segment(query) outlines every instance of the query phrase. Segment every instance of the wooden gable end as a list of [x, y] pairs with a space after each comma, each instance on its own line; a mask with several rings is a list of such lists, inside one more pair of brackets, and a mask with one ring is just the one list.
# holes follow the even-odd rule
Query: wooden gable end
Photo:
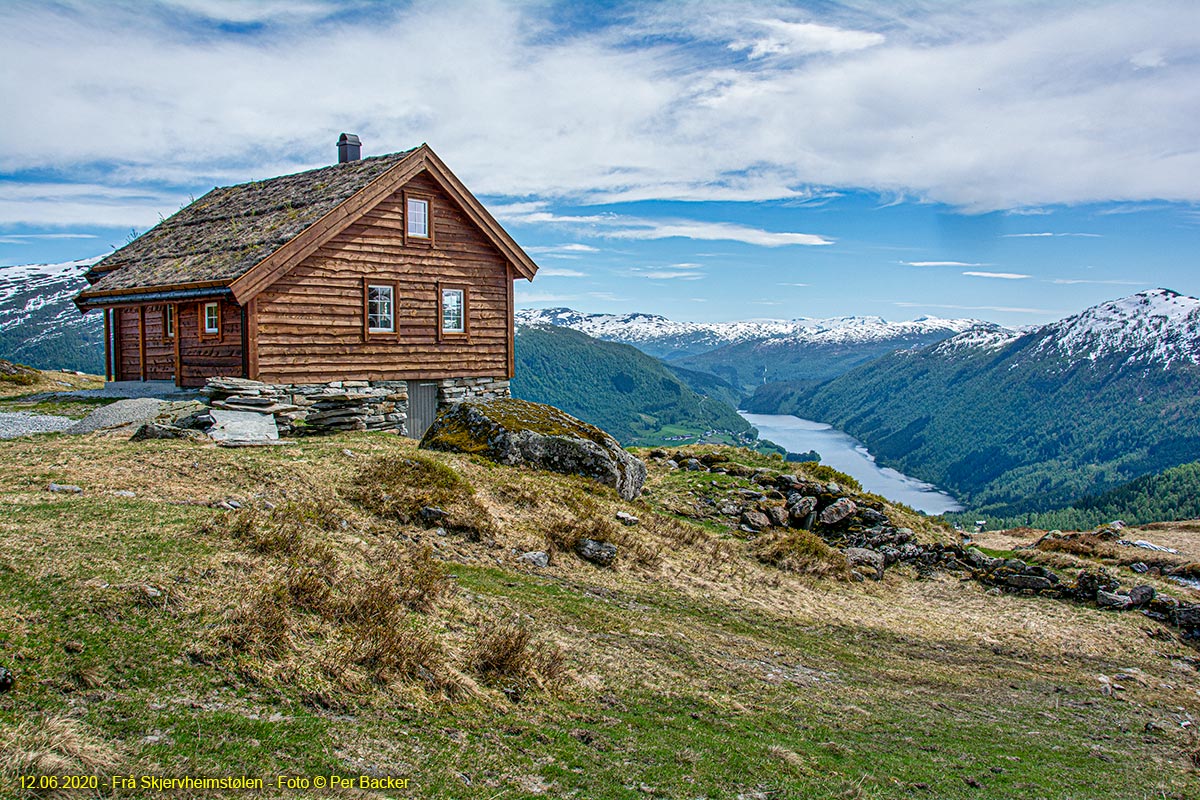
[[[508, 258], [451, 193], [430, 172], [421, 172], [373, 204], [371, 208], [318, 246], [254, 297], [255, 377], [268, 382], [301, 384], [341, 380], [396, 380], [510, 376], [513, 349], [511, 292], [513, 272]], [[371, 333], [366, 324], [366, 292], [371, 285], [393, 287], [395, 332]], [[441, 325], [442, 289], [461, 290], [466, 305], [463, 332], [444, 332]], [[428, 239], [406, 236], [406, 195], [429, 201], [431, 230]]]

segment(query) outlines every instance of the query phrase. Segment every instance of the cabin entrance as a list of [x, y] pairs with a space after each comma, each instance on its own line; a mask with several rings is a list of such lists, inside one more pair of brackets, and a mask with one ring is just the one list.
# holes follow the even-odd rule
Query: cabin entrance
[[437, 412], [438, 400], [438, 386], [436, 382], [422, 381], [408, 381], [408, 406], [407, 429], [409, 438], [421, 439], [433, 422]]

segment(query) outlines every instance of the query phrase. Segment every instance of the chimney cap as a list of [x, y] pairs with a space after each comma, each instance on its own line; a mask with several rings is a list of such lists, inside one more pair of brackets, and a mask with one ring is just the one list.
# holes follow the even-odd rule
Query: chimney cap
[[361, 159], [361, 143], [358, 135], [342, 132], [337, 143], [338, 157], [338, 163], [345, 163]]

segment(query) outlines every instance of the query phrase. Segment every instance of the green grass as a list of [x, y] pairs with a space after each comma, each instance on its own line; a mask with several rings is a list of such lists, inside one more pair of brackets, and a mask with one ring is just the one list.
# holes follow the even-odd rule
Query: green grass
[[[41, 713], [70, 713], [122, 750], [128, 772], [202, 776], [357, 775], [372, 771], [410, 779], [410, 790], [380, 796], [445, 797], [731, 798], [742, 796], [837, 798], [1186, 798], [1200, 791], [1181, 754], [1188, 742], [1171, 715], [1200, 704], [1182, 697], [1200, 687], [1200, 675], [1173, 670], [1159, 652], [1179, 653], [1171, 644], [1142, 648], [1139, 621], [1035, 599], [993, 598], [977, 587], [950, 580], [920, 584], [897, 572], [875, 586], [804, 581], [741, 559], [705, 570], [693, 565], [703, 554], [677, 544], [660, 570], [603, 570], [564, 555], [552, 570], [533, 571], [501, 561], [516, 542], [477, 543], [445, 562], [456, 588], [446, 614], [430, 622], [443, 634], [467, 635], [474, 613], [520, 618], [563, 646], [573, 677], [561, 687], [511, 699], [495, 689], [450, 701], [407, 690], [338, 708], [322, 708], [297, 684], [244, 670], [246, 660], [215, 658], [202, 646], [223, 617], [212, 586], [252, 591], [251, 550], [225, 531], [231, 516], [195, 502], [227, 495], [337, 493], [361, 476], [367, 461], [340, 452], [412, 452], [394, 438], [347, 435], [264, 452], [239, 453], [176, 443], [133, 445], [51, 437], [34, 444], [0, 444], [0, 519], [0, 661], [18, 675], [18, 690], [0, 697], [0, 730]], [[432, 454], [474, 485], [481, 503], [495, 503], [497, 481], [510, 482], [527, 518], [506, 523], [535, 533], [558, 497], [590, 499], [589, 514], [608, 515], [623, 505], [605, 491], [584, 492], [579, 479], [523, 472]], [[350, 527], [327, 525], [341, 558], [350, 559], [370, 536], [458, 542], [345, 505]], [[629, 534], [651, 537], [659, 495], [749, 485], [734, 476], [658, 472], [659, 492], [636, 508], [644, 523]], [[1174, 692], [1131, 686], [1128, 699], [1100, 695], [1094, 677], [1133, 666], [1178, 687]], [[1080, 646], [1058, 653], [1024, 631], [1044, 613], [1076, 628]], [[138, 486], [114, 468], [137, 456], [154, 486]], [[971, 616], [989, 611], [1014, 617], [977, 635]], [[85, 485], [83, 496], [45, 494], [49, 479]], [[102, 480], [138, 489], [137, 499], [114, 497], [95, 486]], [[146, 582], [165, 590], [170, 603], [148, 602], [136, 592]], [[927, 621], [891, 615], [897, 607], [935, 615]], [[780, 460], [747, 453], [747, 463], [782, 468]], [[1147, 732], [1149, 720], [1163, 724], [1163, 733]]]
[[75, 419], [82, 419], [97, 408], [114, 402], [113, 398], [81, 398], [46, 400], [41, 399], [36, 395], [0, 399], [0, 412], [26, 412], [43, 415], [65, 416]]

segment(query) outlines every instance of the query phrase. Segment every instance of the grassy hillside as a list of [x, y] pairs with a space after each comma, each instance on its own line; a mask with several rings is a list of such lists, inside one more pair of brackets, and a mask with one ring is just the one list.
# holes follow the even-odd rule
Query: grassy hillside
[[[1095, 496], [1083, 498], [1063, 508], [992, 519], [988, 520], [988, 527], [994, 529], [1027, 526], [1045, 529], [1086, 530], [1116, 519], [1132, 524], [1143, 524], [1159, 521], [1176, 521], [1200, 518], [1200, 462], [1193, 462], [1139, 478], [1119, 487]], [[968, 525], [974, 520], [976, 515], [967, 513], [947, 515], [947, 519], [957, 520]]]
[[512, 383], [513, 396], [558, 407], [609, 432], [624, 444], [655, 444], [667, 436], [699, 435], [707, 431], [722, 431], [731, 434], [750, 434], [751, 426], [737, 414], [734, 407], [717, 397], [703, 397], [656, 359], [628, 345], [598, 340], [568, 328], [536, 326], [518, 328], [516, 375]]
[[[269, 790], [265, 796], [476, 798], [514, 797], [1097, 798], [1188, 798], [1200, 793], [1195, 737], [1179, 720], [1200, 715], [1200, 679], [1193, 650], [1174, 640], [1148, 637], [1144, 618], [1029, 597], [998, 595], [947, 574], [920, 581], [909, 568], [891, 568], [882, 583], [854, 583], [782, 571], [753, 558], [754, 545], [710, 515], [710, 500], [754, 488], [745, 477], [671, 470], [653, 460], [646, 499], [630, 504], [585, 479], [495, 466], [476, 458], [418, 451], [409, 439], [366, 433], [306, 439], [276, 448], [235, 450], [188, 442], [133, 443], [109, 438], [55, 436], [0, 442], [0, 662], [16, 674], [15, 690], [0, 696], [0, 778], [5, 796], [45, 796], [19, 790], [19, 774], [297, 777], [340, 776], [408, 779], [405, 789]], [[602, 569], [577, 559], [564, 544], [580, 534], [604, 536], [621, 548], [615, 567]], [[430, 503], [448, 511], [443, 533], [421, 523], [414, 511]], [[727, 450], [744, 465], [781, 471], [781, 460]], [[534, 570], [517, 557], [534, 548], [551, 552], [551, 566]], [[617, 509], [641, 517], [636, 528], [614, 523]], [[80, 494], [47, 492], [50, 481], [80, 486]], [[942, 535], [913, 516], [923, 538]], [[1097, 674], [1124, 687], [1105, 694]], [[119, 797], [162, 796], [136, 788]], [[172, 797], [212, 796], [185, 789]]]

